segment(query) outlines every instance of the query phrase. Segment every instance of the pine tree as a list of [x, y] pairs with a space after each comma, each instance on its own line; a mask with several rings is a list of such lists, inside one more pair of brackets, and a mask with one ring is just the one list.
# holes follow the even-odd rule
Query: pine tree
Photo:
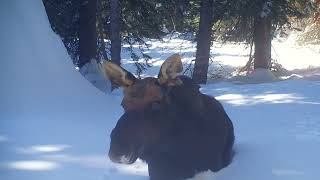
[[[119, 47], [122, 41], [125, 43], [132, 45], [130, 49], [132, 53], [131, 57], [136, 63], [138, 72], [140, 73], [148, 66], [147, 62], [151, 57], [142, 52], [142, 56], [138, 55], [133, 49], [133, 44], [140, 44], [141, 47], [147, 45], [142, 38], [160, 38], [163, 34], [163, 16], [160, 11], [156, 0], [118, 0], [122, 6], [117, 10], [110, 8], [111, 0], [43, 0], [52, 28], [61, 38], [65, 45], [75, 65], [81, 66], [87, 62], [92, 58], [96, 57], [99, 61], [103, 59], [109, 60], [112, 59], [117, 59], [116, 61], [120, 63]], [[111, 32], [115, 32], [113, 26], [111, 29], [110, 17], [118, 14], [122, 14], [115, 33], [122, 35], [122, 38], [111, 38], [119, 35], [112, 36]], [[97, 12], [93, 13], [93, 8], [88, 8], [92, 11], [87, 11], [87, 14], [91, 12], [90, 22], [86, 23], [83, 18], [85, 13], [85, 5], [91, 5], [95, 3]], [[111, 49], [117, 49], [118, 53], [112, 53], [114, 55], [118, 54], [116, 58], [111, 56]], [[117, 43], [113, 43], [113, 48], [110, 48], [110, 39], [117, 39]], [[139, 63], [141, 58], [145, 59], [146, 63]], [[93, 55], [93, 48], [95, 45], [95, 55]], [[91, 46], [87, 48], [80, 48], [86, 46], [84, 45]], [[92, 41], [95, 37], [95, 43]]]
[[61, 38], [74, 64], [78, 64], [79, 58], [79, 33], [80, 11], [81, 1], [69, 0], [43, 0], [44, 5], [47, 12], [48, 18], [52, 28], [54, 32], [56, 32]]
[[260, 68], [271, 69], [271, 42], [274, 36], [275, 32], [280, 32], [284, 28], [290, 28], [289, 16], [300, 16], [302, 15], [297, 9], [294, 5], [298, 0], [293, 0], [289, 1], [285, 0], [246, 0], [242, 1], [232, 0], [228, 0], [225, 5], [225, 9], [226, 9], [224, 18], [221, 20], [227, 22], [227, 31], [224, 37], [225, 40], [229, 40], [234, 41], [241, 42], [245, 41], [249, 43], [253, 42], [255, 49], [253, 60], [254, 68]]
[[260, 68], [269, 69], [270, 69], [271, 65], [271, 52], [272, 30], [272, 24], [270, 15], [271, 11], [273, 5], [271, 1], [265, 1], [261, 6], [260, 16], [259, 14], [254, 17], [253, 34], [253, 41], [255, 46], [254, 57], [254, 69]]
[[213, 0], [202, 0], [201, 5], [200, 13], [200, 17], [199, 32], [197, 36], [197, 47], [195, 65], [193, 73], [193, 78], [195, 82], [201, 84], [205, 84], [207, 80], [207, 75], [209, 63], [210, 53], [211, 40], [213, 15]]

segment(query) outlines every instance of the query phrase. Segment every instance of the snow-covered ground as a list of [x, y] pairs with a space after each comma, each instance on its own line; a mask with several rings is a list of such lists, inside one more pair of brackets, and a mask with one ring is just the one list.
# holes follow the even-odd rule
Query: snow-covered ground
[[[110, 94], [104, 94], [93, 86], [75, 70], [58, 36], [53, 33], [48, 22], [41, 0], [27, 1], [12, 0], [0, 2], [0, 68], [1, 87], [0, 92], [0, 180], [68, 180], [72, 179], [83, 180], [147, 180], [147, 165], [140, 161], [132, 165], [119, 165], [111, 163], [107, 156], [110, 141], [109, 134], [123, 111], [120, 106], [121, 96], [120, 90]], [[318, 163], [320, 159], [319, 153], [320, 147], [320, 81], [310, 81], [301, 79], [263, 84], [239, 85], [224, 82], [202, 86], [202, 92], [215, 96], [221, 101], [235, 125], [236, 141], [236, 154], [233, 162], [230, 166], [215, 174], [208, 172], [198, 175], [199, 180], [234, 180], [238, 179], [249, 180], [318, 180], [320, 176]], [[163, 42], [151, 40], [150, 52], [154, 58], [152, 67], [144, 75], [156, 75], [163, 60], [173, 53], [181, 53], [186, 64], [194, 58], [195, 43], [174, 37]], [[319, 66], [320, 55], [307, 48], [296, 47], [291, 41], [273, 43], [279, 57], [279, 62], [289, 69], [304, 68], [310, 66]], [[247, 59], [247, 50], [238, 45], [220, 45], [216, 43], [213, 47], [214, 58], [226, 68], [233, 68], [244, 65]], [[124, 51], [124, 66], [133, 71], [132, 64]]]
[[[320, 52], [320, 45], [306, 46], [299, 46], [295, 43], [298, 33], [294, 32], [286, 39], [277, 39], [272, 42], [272, 57], [286, 69], [290, 71], [297, 69], [306, 69], [310, 67], [320, 67], [320, 60], [319, 56]], [[190, 41], [191, 38], [176, 33], [172, 33], [163, 38], [163, 41], [155, 40], [148, 40], [145, 42], [151, 46], [148, 48], [144, 48], [146, 54], [150, 55], [154, 59], [150, 60], [152, 67], [147, 69], [142, 76], [155, 76], [158, 74], [158, 70], [165, 58], [174, 53], [179, 53], [182, 57], [183, 64], [187, 68], [191, 62], [195, 59], [196, 48], [196, 44], [194, 41]], [[209, 69], [209, 78], [214, 74], [218, 73], [223, 76], [226, 76], [236, 69], [245, 65], [249, 58], [250, 46], [243, 44], [233, 44], [231, 43], [223, 44], [219, 42], [213, 42], [211, 49], [211, 57], [212, 57]], [[123, 66], [135, 73], [133, 62], [130, 57], [130, 54], [125, 44], [122, 53]], [[138, 53], [138, 45], [136, 45], [136, 49]], [[188, 71], [184, 74], [190, 75]]]

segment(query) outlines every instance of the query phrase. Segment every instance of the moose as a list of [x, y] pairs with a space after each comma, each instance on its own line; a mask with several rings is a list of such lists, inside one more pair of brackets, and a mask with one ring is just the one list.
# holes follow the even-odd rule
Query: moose
[[215, 172], [227, 166], [231, 163], [233, 156], [234, 132], [233, 125], [220, 102], [213, 97], [203, 94], [199, 90], [200, 86], [195, 83], [187, 76], [179, 75], [183, 68], [180, 56], [175, 54], [165, 60], [161, 67], [157, 78], [153, 77], [148, 77], [139, 79], [129, 72], [116, 64], [109, 62], [103, 64], [102, 66], [106, 74], [113, 83], [123, 87], [124, 91], [124, 96], [121, 104], [124, 110], [124, 114], [120, 118], [111, 133], [111, 141], [108, 155], [112, 162], [126, 164], [132, 164], [139, 158], [147, 163], [150, 180], [179, 180], [192, 177], [199, 172], [210, 170]]

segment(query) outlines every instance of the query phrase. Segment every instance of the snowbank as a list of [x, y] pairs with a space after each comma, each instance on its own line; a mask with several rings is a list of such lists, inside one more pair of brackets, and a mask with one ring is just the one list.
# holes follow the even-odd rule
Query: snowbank
[[111, 93], [111, 83], [106, 76], [104, 70], [101, 66], [100, 63], [99, 65], [95, 59], [92, 59], [89, 63], [85, 64], [79, 71], [90, 83], [101, 91], [107, 93]]
[[[65, 106], [69, 107], [76, 102], [90, 106], [89, 102], [103, 99], [105, 96], [89, 84], [74, 68], [61, 41], [57, 35], [52, 32], [49, 24], [41, 1], [36, 1], [28, 2], [14, 0], [9, 2], [1, 2], [1, 19], [2, 25], [0, 30], [1, 40], [0, 55], [1, 53], [1, 65], [2, 69], [0, 73], [2, 86], [0, 95], [4, 98], [1, 104], [2, 108], [6, 112], [21, 110], [25, 112], [36, 111], [40, 111], [48, 107], [51, 109], [53, 104], [59, 104], [62, 100]], [[38, 110], [34, 106], [40, 108]]]
[[0, 20], [1, 24], [0, 33], [0, 75], [1, 79], [0, 98], [0, 179], [12, 180], [29, 179], [77, 179], [81, 180], [96, 179], [104, 179], [108, 170], [114, 168], [106, 156], [109, 144], [109, 133], [122, 111], [120, 107], [120, 97], [106, 95], [98, 90], [76, 71], [60, 39], [51, 29], [41, 0], [26, 1], [20, 0], [0, 1]]
[[229, 81], [236, 84], [252, 84], [265, 83], [269, 83], [277, 81], [278, 79], [270, 70], [261, 68], [257, 68], [259, 69], [255, 69], [253, 72], [246, 76], [236, 76], [232, 77], [229, 79], [227, 80]]

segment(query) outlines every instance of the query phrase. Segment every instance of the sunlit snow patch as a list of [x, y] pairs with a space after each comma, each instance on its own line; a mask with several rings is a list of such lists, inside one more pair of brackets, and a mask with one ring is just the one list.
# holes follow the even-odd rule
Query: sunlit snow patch
[[214, 178], [214, 173], [211, 171], [204, 171], [206, 172], [202, 172], [197, 174], [192, 178], [185, 179], [188, 180], [213, 180]]
[[301, 101], [305, 98], [303, 97], [301, 97], [295, 94], [265, 94], [253, 96], [244, 95], [240, 94], [223, 94], [225, 95], [217, 96], [216, 99], [223, 101], [225, 101], [230, 104], [237, 105], [252, 105], [264, 103], [278, 104], [281, 103], [291, 103], [295, 102], [304, 103], [311, 103], [313, 102], [309, 102]]
[[106, 157], [103, 155], [79, 155], [61, 154], [52, 154], [41, 156], [44, 158], [49, 160], [58, 162], [62, 164], [65, 163], [70, 163], [80, 165], [84, 167], [93, 168], [104, 168], [107, 166], [106, 161]]
[[13, 169], [21, 170], [38, 171], [47, 171], [56, 169], [60, 166], [58, 164], [54, 162], [46, 161], [31, 160], [29, 161], [19, 161], [11, 162], [7, 164], [7, 167]]
[[293, 176], [304, 175], [304, 172], [295, 170], [287, 169], [273, 169], [272, 172], [273, 175], [280, 176]]
[[65, 150], [65, 149], [70, 147], [69, 145], [61, 144], [58, 144], [54, 145], [37, 145], [26, 148], [19, 148], [18, 151], [19, 152], [26, 154], [30, 154], [43, 153], [50, 153], [61, 152]]

